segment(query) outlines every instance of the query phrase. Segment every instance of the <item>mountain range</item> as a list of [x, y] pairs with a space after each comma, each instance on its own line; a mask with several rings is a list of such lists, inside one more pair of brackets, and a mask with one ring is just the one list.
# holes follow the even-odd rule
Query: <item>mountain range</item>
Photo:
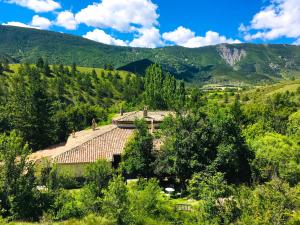
[[0, 25], [0, 60], [6, 59], [11, 63], [21, 63], [25, 62], [32, 63], [36, 62], [38, 57], [42, 57], [47, 60], [50, 64], [58, 64], [71, 65], [73, 62], [80, 66], [91, 67], [103, 67], [108, 64], [116, 68], [132, 72], [143, 75], [147, 67], [153, 63], [157, 63], [161, 65], [164, 70], [172, 74], [177, 78], [193, 84], [216, 83], [249, 84], [259, 84], [267, 82], [274, 82], [286, 79], [300, 78], [300, 46], [281, 44], [222, 44], [197, 48], [186, 48], [178, 46], [170, 46], [152, 49], [146, 48], [136, 48], [106, 45], [77, 36], [55, 32], [34, 29]]

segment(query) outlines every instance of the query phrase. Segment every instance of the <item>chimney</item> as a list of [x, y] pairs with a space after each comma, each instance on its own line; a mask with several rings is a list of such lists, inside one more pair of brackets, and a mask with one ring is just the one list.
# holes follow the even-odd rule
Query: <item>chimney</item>
[[148, 111], [147, 106], [145, 106], [143, 112], [143, 116], [145, 119], [148, 115]]
[[75, 138], [76, 137], [76, 133], [74, 129], [72, 131], [72, 138]]
[[123, 116], [124, 112], [123, 107], [121, 107], [120, 110], [120, 116]]
[[95, 131], [97, 126], [96, 120], [93, 118], [92, 123], [92, 127], [93, 131]]
[[154, 124], [154, 119], [151, 119], [151, 133], [153, 134], [155, 129]]

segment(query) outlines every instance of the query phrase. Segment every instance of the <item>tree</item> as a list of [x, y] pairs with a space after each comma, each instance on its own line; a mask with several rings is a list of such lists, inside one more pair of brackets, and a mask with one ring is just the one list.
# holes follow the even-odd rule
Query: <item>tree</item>
[[48, 146], [49, 142], [51, 142], [52, 135], [51, 113], [50, 106], [50, 100], [48, 95], [46, 91], [47, 87], [45, 81], [41, 77], [40, 73], [34, 68], [29, 68], [28, 74], [29, 78], [28, 88], [30, 111], [31, 117], [29, 122], [32, 130], [29, 134], [28, 140], [34, 150], [40, 149]]
[[180, 81], [179, 84], [179, 86], [176, 93], [176, 110], [178, 111], [182, 111], [184, 108], [186, 104], [186, 96], [185, 83], [182, 81]]
[[165, 119], [164, 123], [162, 126], [162, 138], [164, 143], [159, 152], [155, 164], [155, 172], [158, 176], [163, 177], [167, 176], [174, 180], [179, 180], [179, 183], [184, 187], [188, 179], [190, 179], [193, 173], [198, 172], [204, 169], [210, 160], [211, 155], [210, 151], [213, 151], [213, 147], [210, 144], [211, 130], [207, 121], [200, 115], [187, 114], [184, 116], [170, 117]]
[[153, 173], [153, 163], [155, 159], [153, 153], [153, 137], [149, 132], [147, 123], [144, 121], [139, 121], [135, 121], [137, 129], [136, 133], [135, 133], [133, 138], [126, 144], [123, 157], [122, 168], [126, 173], [130, 177], [136, 177], [140, 176], [145, 177], [150, 177]]
[[28, 145], [24, 145], [22, 140], [15, 131], [10, 133], [10, 135], [0, 135], [0, 158], [2, 162], [0, 165], [0, 208], [4, 208], [4, 212], [0, 212], [4, 217], [8, 216], [18, 220], [36, 220], [42, 215], [42, 205], [40, 201], [40, 196], [36, 188], [36, 183], [34, 175], [34, 168], [32, 163], [28, 161], [28, 156], [30, 152]]
[[300, 179], [300, 169], [299, 165], [300, 155], [299, 146], [292, 140], [285, 136], [280, 134], [274, 133], [267, 133], [267, 134], [255, 140], [251, 143], [251, 148], [253, 148], [255, 152], [255, 158], [252, 164], [254, 172], [256, 172], [256, 178], [263, 181], [267, 181], [274, 177], [279, 177], [284, 180], [288, 181], [290, 184], [294, 185], [298, 183]]
[[95, 196], [101, 197], [103, 193], [102, 192], [104, 188], [107, 188], [109, 181], [112, 176], [112, 171], [111, 164], [105, 160], [101, 160], [89, 165], [86, 170], [85, 175], [87, 184], [92, 192], [96, 195]]
[[29, 96], [26, 85], [25, 81], [25, 77], [20, 72], [12, 75], [9, 84], [8, 100], [6, 106], [6, 112], [10, 126], [10, 129], [15, 129], [20, 132], [23, 138], [28, 141], [26, 134], [30, 131], [30, 126], [29, 122], [31, 117], [30, 110]]
[[144, 96], [145, 102], [150, 108], [157, 109], [164, 109], [166, 108], [166, 104], [163, 98], [162, 90], [163, 88], [164, 75], [161, 67], [156, 64], [154, 64], [147, 68], [145, 78], [145, 89]]
[[[26, 66], [21, 66], [19, 72], [15, 75], [13, 75], [10, 84], [8, 99], [8, 103], [6, 108], [10, 123], [11, 129], [15, 129], [20, 132], [20, 134], [29, 144], [34, 150], [40, 149], [47, 146], [51, 143], [52, 133], [52, 128], [50, 111], [50, 100], [46, 91], [47, 89], [45, 81], [41, 77], [40, 72], [36, 68], [25, 65]], [[25, 81], [26, 77], [28, 81]]]
[[71, 73], [73, 77], [75, 76], [77, 71], [77, 67], [76, 63], [74, 63], [72, 64]]
[[175, 77], [170, 75], [168, 72], [165, 76], [165, 78], [163, 84], [163, 97], [165, 102], [167, 106], [167, 108], [171, 109], [174, 108], [174, 104], [176, 103], [176, 82], [177, 84]]
[[37, 68], [42, 69], [44, 68], [44, 62], [43, 58], [39, 57], [41, 58], [38, 58], [36, 65]]
[[219, 198], [229, 197], [232, 191], [230, 187], [228, 186], [223, 174], [219, 172], [215, 173], [216, 174], [211, 174], [203, 172], [201, 172], [193, 175], [192, 179], [188, 181], [188, 187], [187, 189], [191, 197], [198, 200], [203, 199], [203, 200], [211, 198], [216, 201]]
[[48, 61], [45, 61], [44, 66], [43, 70], [44, 68], [44, 72], [45, 76], [49, 77], [51, 75], [51, 71]]
[[223, 98], [224, 96], [224, 103], [226, 103], [226, 105], [229, 101], [228, 93], [226, 92], [225, 91]]
[[0, 61], [0, 75], [2, 75], [4, 71], [4, 69], [2, 63]]
[[294, 113], [289, 116], [288, 129], [287, 131], [289, 135], [296, 137], [294, 138], [299, 138], [300, 140], [300, 110], [298, 110], [298, 111]]
[[5, 58], [2, 63], [3, 63], [3, 70], [9, 72], [10, 70], [9, 62], [7, 58]]
[[225, 178], [229, 182], [237, 183], [242, 182], [249, 182], [251, 178], [251, 173], [250, 164], [254, 156], [252, 151], [248, 147], [243, 136], [242, 137], [241, 129], [238, 123], [230, 111], [214, 108], [209, 114], [208, 116], [212, 130], [211, 131], [213, 134], [210, 140], [211, 145], [214, 146], [214, 157], [212, 163], [208, 167], [209, 171], [218, 171], [224, 173]]
[[292, 215], [297, 215], [298, 208], [299, 202], [297, 202], [299, 199], [299, 189], [289, 187], [288, 183], [286, 183], [279, 179], [274, 179], [262, 185], [255, 186], [254, 190], [245, 187], [241, 187], [237, 195], [237, 200], [241, 213], [236, 223], [239, 224], [299, 224], [299, 219], [294, 222], [296, 223], [288, 223], [289, 219], [291, 219]]
[[244, 121], [244, 117], [243, 112], [241, 108], [241, 105], [239, 99], [236, 97], [233, 104], [231, 105], [230, 109], [235, 121], [236, 121], [237, 124], [241, 126], [242, 125]]
[[163, 205], [163, 201], [164, 197], [160, 188], [159, 183], [156, 179], [152, 179], [148, 180], [140, 179], [137, 184], [130, 188], [130, 199], [133, 216], [136, 224], [147, 224], [146, 219], [147, 217], [151, 217], [156, 219], [160, 216], [165, 216], [162, 211]]
[[104, 193], [103, 204], [103, 210], [105, 214], [107, 216], [118, 224], [122, 225], [129, 224], [130, 220], [131, 220], [130, 205], [128, 190], [121, 176], [116, 176], [109, 182], [109, 186], [108, 187], [103, 193]]
[[265, 104], [266, 104], [265, 111], [264, 109], [263, 116], [264, 122], [274, 130], [274, 131], [278, 133], [285, 134], [286, 132], [288, 119], [290, 114], [296, 111], [296, 106], [295, 102], [291, 100], [291, 98], [288, 93], [276, 93], [276, 94], [268, 98]]
[[184, 114], [183, 116], [179, 115], [175, 118], [171, 118], [165, 119], [162, 129], [162, 137], [164, 143], [159, 152], [155, 165], [155, 173], [161, 177], [166, 176], [177, 179], [184, 188], [187, 180], [191, 178], [192, 174], [203, 171], [207, 171], [213, 174], [217, 172], [222, 172], [229, 183], [249, 182], [251, 177], [250, 165], [253, 155], [247, 146], [242, 136], [239, 128], [231, 115], [226, 112], [221, 111], [218, 107], [207, 115], [197, 111]]

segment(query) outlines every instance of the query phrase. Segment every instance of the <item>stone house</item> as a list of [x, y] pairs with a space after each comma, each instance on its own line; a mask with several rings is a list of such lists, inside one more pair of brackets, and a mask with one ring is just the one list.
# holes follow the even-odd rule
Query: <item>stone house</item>
[[144, 118], [148, 125], [151, 132], [158, 128], [165, 117], [173, 113], [169, 111], [150, 111], [146, 110], [126, 113], [121, 112], [119, 116], [113, 119], [113, 121], [111, 125], [102, 126], [91, 129], [81, 131], [71, 134], [66, 142], [31, 154], [30, 159], [34, 161], [36, 164], [51, 163], [55, 163], [59, 171], [71, 173], [71, 175], [78, 176], [82, 176], [86, 166], [91, 163], [95, 162], [100, 159], [104, 159], [110, 161], [114, 167], [117, 167], [121, 159], [121, 155], [127, 142], [133, 134], [135, 129], [134, 120]]

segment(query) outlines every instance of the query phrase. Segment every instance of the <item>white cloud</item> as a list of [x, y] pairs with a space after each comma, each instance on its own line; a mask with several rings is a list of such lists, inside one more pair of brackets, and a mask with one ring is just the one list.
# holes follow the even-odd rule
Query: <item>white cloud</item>
[[31, 26], [20, 22], [14, 21], [10, 21], [12, 22], [2, 23], [2, 25], [11, 26], [22, 27], [26, 28], [30, 28], [39, 29], [38, 27]]
[[32, 26], [35, 27], [42, 29], [48, 29], [52, 24], [50, 20], [44, 17], [41, 17], [37, 15], [33, 16], [31, 23]]
[[16, 4], [30, 9], [35, 11], [36, 12], [46, 12], [53, 11], [57, 9], [61, 8], [61, 6], [58, 2], [51, 0], [8, 0], [8, 3]]
[[162, 40], [161, 39], [160, 31], [156, 28], [154, 27], [150, 27], [152, 28], [143, 28], [138, 30], [139, 34], [137, 36], [130, 44], [131, 47], [139, 47], [154, 48], [160, 46], [161, 46], [164, 44]]
[[154, 4], [149, 0], [102, 0], [102, 3], [95, 3], [86, 7], [76, 14], [75, 18], [79, 23], [83, 23], [90, 26], [101, 28], [112, 28], [119, 31], [124, 32], [128, 32], [135, 31], [140, 28], [144, 27], [148, 28], [158, 24], [157, 20], [159, 16], [156, 12], [158, 6]]
[[88, 39], [92, 40], [106, 44], [113, 45], [125, 46], [128, 44], [122, 40], [113, 38], [113, 37], [108, 34], [106, 34], [103, 30], [97, 29], [93, 30], [95, 31], [86, 32], [88, 33], [82, 37], [84, 37]]
[[183, 45], [189, 41], [191, 39], [195, 37], [195, 32], [191, 31], [191, 30], [181, 26], [175, 30], [171, 32], [167, 32], [163, 34], [163, 38], [166, 40], [173, 42], [179, 45]]
[[55, 24], [59, 26], [63, 27], [69, 30], [75, 30], [77, 27], [77, 22], [74, 15], [71, 11], [65, 10], [67, 11], [60, 12], [57, 17]]
[[214, 31], [208, 31], [204, 37], [200, 36], [195, 36], [195, 33], [189, 29], [188, 29], [181, 26], [175, 30], [171, 32], [164, 33], [163, 36], [164, 40], [169, 41], [181, 46], [191, 48], [195, 48], [210, 45], [214, 45], [222, 43], [241, 43], [238, 39], [235, 40], [231, 38], [227, 38]]
[[256, 39], [271, 40], [284, 37], [298, 39], [300, 36], [300, 4], [299, 0], [271, 0], [271, 4], [264, 8], [254, 16], [249, 26], [241, 25], [239, 30], [243, 33], [244, 39], [248, 41]]
[[13, 21], [5, 23], [2, 23], [2, 25], [13, 26], [28, 28], [41, 29], [48, 29], [52, 24], [52, 22], [48, 19], [44, 17], [41, 17], [37, 15], [34, 15], [30, 24], [26, 24], [21, 22]]

